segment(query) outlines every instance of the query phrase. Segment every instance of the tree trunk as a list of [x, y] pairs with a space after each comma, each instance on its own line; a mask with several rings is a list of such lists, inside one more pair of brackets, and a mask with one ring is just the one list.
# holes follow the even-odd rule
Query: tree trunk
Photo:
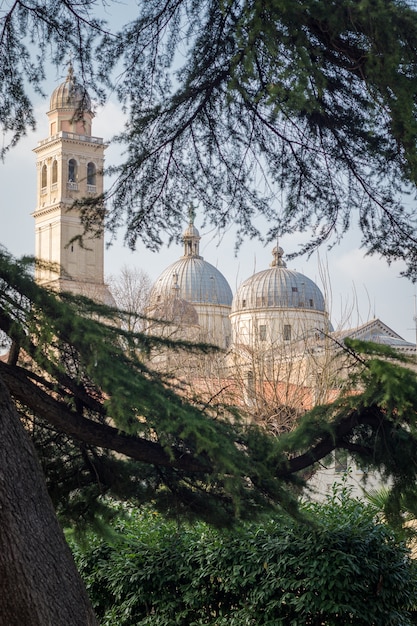
[[98, 624], [95, 617], [84, 586], [78, 573], [70, 551], [58, 522], [46, 488], [44, 478], [32, 444], [20, 421], [4, 382], [0, 377], [0, 626], [89, 626]]

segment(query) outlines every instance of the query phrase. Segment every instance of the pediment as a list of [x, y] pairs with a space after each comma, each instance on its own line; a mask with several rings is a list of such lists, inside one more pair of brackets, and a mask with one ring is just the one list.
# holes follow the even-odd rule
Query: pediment
[[365, 341], [370, 341], [387, 345], [402, 350], [410, 351], [415, 350], [415, 344], [412, 343], [404, 339], [392, 329], [378, 318], [375, 318], [357, 327], [348, 329], [337, 333], [339, 339], [343, 339], [347, 338], [358, 339]]

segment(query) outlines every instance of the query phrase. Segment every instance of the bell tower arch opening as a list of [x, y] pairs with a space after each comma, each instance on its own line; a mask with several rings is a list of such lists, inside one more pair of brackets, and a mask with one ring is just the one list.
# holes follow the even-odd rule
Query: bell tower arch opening
[[58, 162], [56, 158], [53, 160], [52, 167], [52, 177], [51, 181], [52, 185], [56, 185], [58, 181]]
[[77, 181], [77, 163], [75, 159], [71, 157], [68, 162], [68, 182], [71, 183], [76, 183]]
[[94, 163], [90, 161], [87, 165], [87, 187], [95, 187], [96, 185], [96, 167]]

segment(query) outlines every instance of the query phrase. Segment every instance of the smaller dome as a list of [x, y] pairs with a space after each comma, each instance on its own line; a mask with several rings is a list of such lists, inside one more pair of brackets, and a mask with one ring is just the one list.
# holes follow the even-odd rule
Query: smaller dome
[[85, 88], [79, 84], [74, 76], [72, 65], [70, 64], [68, 69], [68, 73], [65, 81], [54, 90], [50, 99], [50, 110], [61, 109], [79, 109], [85, 111], [91, 112], [92, 107], [91, 100]]
[[278, 247], [273, 250], [274, 259], [269, 269], [258, 272], [243, 282], [234, 297], [232, 307], [232, 313], [246, 309], [265, 309], [269, 308], [300, 309], [307, 309], [321, 312], [325, 312], [325, 303], [323, 295], [318, 287], [312, 280], [300, 273], [287, 268], [283, 258], [283, 249]]
[[199, 325], [199, 319], [198, 314], [194, 306], [190, 303], [178, 297], [171, 296], [157, 306], [148, 313], [153, 318], [182, 325]]

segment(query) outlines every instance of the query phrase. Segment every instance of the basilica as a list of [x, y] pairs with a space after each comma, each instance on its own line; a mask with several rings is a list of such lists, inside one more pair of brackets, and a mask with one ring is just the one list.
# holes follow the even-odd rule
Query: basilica
[[[225, 402], [236, 403], [253, 419], [262, 419], [277, 433], [288, 428], [293, 418], [314, 405], [334, 399], [343, 383], [346, 364], [341, 347], [346, 336], [387, 344], [407, 353], [414, 354], [417, 346], [404, 340], [379, 319], [374, 319], [359, 327], [334, 332], [322, 291], [309, 277], [287, 267], [284, 252], [278, 244], [271, 250], [271, 265], [246, 278], [234, 294], [223, 274], [200, 255], [200, 236], [192, 211], [183, 235], [183, 249], [177, 261], [165, 269], [153, 285], [146, 311], [148, 333], [217, 346], [218, 352], [198, 357], [162, 350], [151, 356], [156, 367], [172, 370], [171, 374], [208, 399], [221, 396]], [[63, 291], [84, 294], [106, 303], [115, 303], [104, 281], [104, 240], [100, 223], [94, 233], [87, 234], [88, 242], [80, 247], [79, 240], [86, 237], [76, 201], [102, 195], [105, 144], [102, 138], [94, 137], [92, 104], [86, 91], [77, 81], [70, 66], [65, 81], [52, 92], [48, 114], [49, 134], [35, 148], [37, 171], [37, 205], [33, 214], [35, 222], [35, 253], [38, 260], [36, 278], [39, 283]]]

